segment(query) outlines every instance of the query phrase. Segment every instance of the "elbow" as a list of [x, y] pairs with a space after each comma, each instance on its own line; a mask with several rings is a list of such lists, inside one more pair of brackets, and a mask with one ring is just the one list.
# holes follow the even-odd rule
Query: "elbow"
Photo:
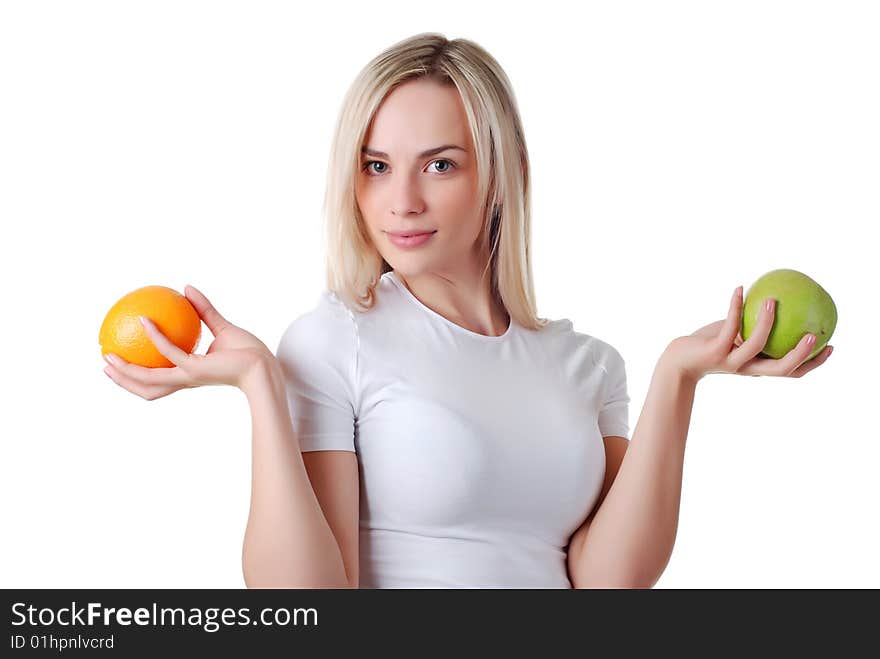
[[252, 564], [243, 562], [242, 569], [246, 589], [342, 589], [357, 588], [357, 584], [353, 585], [347, 578], [339, 579], [328, 577], [323, 578], [316, 574], [311, 575], [293, 574], [279, 570], [257, 570]]
[[619, 564], [610, 563], [588, 565], [581, 563], [578, 568], [571, 570], [571, 581], [573, 589], [650, 589], [654, 587], [662, 571], [647, 570], [636, 566], [623, 566]]
[[582, 548], [581, 553], [576, 555], [568, 567], [573, 588], [624, 589], [653, 589], [669, 563], [671, 555], [671, 549], [664, 551], [625, 557], [619, 553], [612, 556], [599, 557], [595, 554], [586, 554]]
[[654, 586], [657, 580], [656, 578], [648, 578], [637, 577], [633, 578], [626, 578], [621, 580], [613, 587], [619, 589], [652, 589]]
[[596, 576], [598, 577], [583, 577], [572, 582], [573, 589], [652, 589], [658, 579], [649, 579], [634, 577], [619, 576], [621, 577]]
[[257, 580], [245, 577], [245, 586], [249, 589], [353, 589], [358, 588], [349, 583], [327, 582], [293, 579], [276, 579], [268, 578], [264, 580]]

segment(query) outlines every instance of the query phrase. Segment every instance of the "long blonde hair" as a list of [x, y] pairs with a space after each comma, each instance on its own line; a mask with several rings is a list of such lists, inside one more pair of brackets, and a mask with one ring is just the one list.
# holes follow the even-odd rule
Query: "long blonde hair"
[[359, 169], [361, 150], [369, 125], [384, 98], [400, 84], [420, 77], [457, 87], [466, 111], [477, 158], [478, 186], [483, 204], [482, 253], [490, 253], [486, 267], [491, 269], [492, 295], [519, 324], [528, 329], [540, 329], [550, 321], [537, 315], [530, 256], [530, 194], [529, 159], [518, 109], [511, 84], [498, 62], [479, 45], [466, 39], [449, 40], [438, 33], [423, 33], [398, 42], [371, 60], [357, 76], [345, 96], [337, 121], [329, 160], [323, 209], [327, 248], [327, 287], [355, 310], [366, 312], [375, 304], [375, 289], [381, 276], [392, 269], [371, 242], [355, 198], [355, 177]]

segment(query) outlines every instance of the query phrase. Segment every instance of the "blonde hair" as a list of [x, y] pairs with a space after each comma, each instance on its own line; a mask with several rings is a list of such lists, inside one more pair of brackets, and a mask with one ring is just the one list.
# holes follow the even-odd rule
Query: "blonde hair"
[[519, 324], [528, 329], [540, 329], [550, 321], [537, 315], [530, 256], [530, 195], [529, 160], [519, 113], [511, 84], [498, 62], [482, 47], [466, 39], [449, 40], [438, 33], [422, 33], [397, 43], [375, 57], [357, 76], [345, 96], [337, 121], [329, 161], [323, 210], [327, 245], [327, 287], [356, 311], [368, 311], [375, 303], [375, 289], [381, 276], [392, 269], [371, 242], [355, 198], [355, 177], [360, 167], [361, 149], [369, 126], [383, 99], [396, 87], [409, 80], [425, 78], [457, 88], [467, 114], [477, 159], [478, 187], [483, 204], [482, 253], [490, 253], [486, 267], [491, 269], [492, 295]]

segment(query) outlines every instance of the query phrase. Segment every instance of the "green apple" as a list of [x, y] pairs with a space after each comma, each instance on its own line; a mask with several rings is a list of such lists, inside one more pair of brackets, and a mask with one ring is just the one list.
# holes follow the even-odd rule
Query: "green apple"
[[761, 354], [778, 360], [795, 347], [807, 333], [816, 334], [817, 340], [808, 358], [812, 358], [824, 348], [834, 332], [837, 322], [837, 308], [831, 296], [815, 281], [803, 273], [790, 269], [778, 269], [766, 273], [753, 283], [744, 297], [740, 336], [746, 341], [758, 323], [763, 303], [766, 298], [774, 298], [776, 303], [773, 326]]

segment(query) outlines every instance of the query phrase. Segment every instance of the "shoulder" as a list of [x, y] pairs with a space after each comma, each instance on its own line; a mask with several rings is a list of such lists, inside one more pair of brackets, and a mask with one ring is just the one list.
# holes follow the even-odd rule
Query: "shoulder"
[[329, 356], [344, 357], [349, 354], [350, 347], [354, 346], [357, 338], [357, 321], [354, 313], [333, 291], [325, 290], [320, 293], [316, 302], [311, 309], [293, 319], [282, 334], [277, 353], [279, 359], [294, 353], [313, 352], [325, 357]]
[[596, 356], [597, 354], [597, 364], [607, 373], [616, 374], [621, 372], [625, 366], [625, 361], [621, 353], [616, 347], [609, 343], [600, 339], [596, 339], [597, 345]]
[[608, 341], [594, 335], [576, 330], [571, 320], [566, 318], [551, 321], [544, 329], [547, 333], [548, 339], [555, 343], [567, 354], [582, 354], [589, 357], [594, 364], [606, 372], [617, 370], [623, 366], [623, 358], [617, 348]]

